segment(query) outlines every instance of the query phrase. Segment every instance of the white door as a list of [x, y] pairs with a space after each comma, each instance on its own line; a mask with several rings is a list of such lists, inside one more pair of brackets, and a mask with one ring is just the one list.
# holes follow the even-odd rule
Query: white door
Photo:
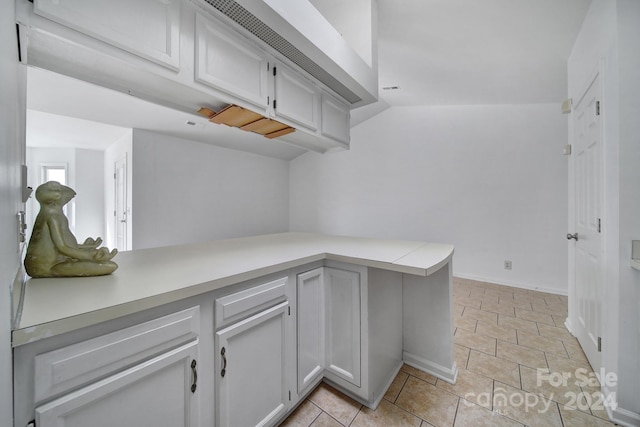
[[127, 214], [128, 210], [127, 201], [127, 156], [125, 154], [116, 161], [114, 166], [115, 204], [114, 214], [115, 246], [119, 251], [124, 251], [128, 249], [129, 239], [128, 240]]
[[53, 401], [36, 408], [36, 425], [40, 427], [147, 427], [168, 426], [185, 427], [198, 425], [197, 368], [196, 358], [198, 349], [198, 342], [194, 341], [122, 372], [63, 396]]
[[360, 274], [356, 272], [327, 267], [325, 268], [326, 334], [326, 368], [328, 372], [359, 387], [361, 379], [361, 297]]
[[573, 114], [574, 132], [574, 191], [575, 213], [575, 264], [575, 301], [573, 305], [576, 311], [574, 331], [594, 370], [600, 369], [599, 338], [601, 334], [602, 259], [603, 251], [602, 247], [601, 226], [603, 193], [602, 170], [602, 140], [600, 106], [600, 75], [596, 75], [587, 88], [577, 104]]
[[289, 400], [289, 389], [287, 379], [287, 360], [288, 302], [284, 302], [235, 324], [216, 333], [216, 359], [218, 360], [215, 384], [218, 401], [217, 414], [219, 427], [244, 427], [272, 425], [274, 421], [287, 411]]
[[324, 312], [325, 308], [324, 297], [324, 268], [321, 267], [298, 275], [297, 280], [297, 321], [298, 325], [297, 334], [297, 363], [298, 392], [301, 393], [317, 379], [324, 371], [325, 338], [324, 333]]

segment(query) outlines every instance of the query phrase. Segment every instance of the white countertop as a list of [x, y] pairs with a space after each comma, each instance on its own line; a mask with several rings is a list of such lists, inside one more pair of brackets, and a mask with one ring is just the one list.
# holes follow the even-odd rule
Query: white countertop
[[374, 239], [303, 233], [282, 233], [186, 245], [139, 250], [119, 253], [113, 260], [120, 266], [112, 275], [86, 278], [59, 278], [29, 279], [25, 285], [18, 319], [12, 338], [14, 347], [47, 337], [70, 331], [221, 288], [227, 286], [312, 262], [327, 259], [418, 275], [426, 276], [438, 270], [450, 260], [454, 249], [452, 245], [409, 241]]

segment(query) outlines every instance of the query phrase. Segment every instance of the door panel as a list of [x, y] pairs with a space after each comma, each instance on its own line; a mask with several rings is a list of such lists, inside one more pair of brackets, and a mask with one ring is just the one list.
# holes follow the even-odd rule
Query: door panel
[[288, 302], [284, 302], [237, 323], [216, 333], [216, 356], [219, 360], [216, 381], [217, 395], [219, 400], [218, 411], [218, 426], [224, 427], [267, 425], [288, 410], [287, 359], [286, 355], [288, 323]]
[[598, 348], [598, 339], [601, 335], [600, 325], [601, 321], [602, 271], [602, 246], [601, 229], [603, 184], [602, 179], [602, 140], [600, 106], [600, 80], [597, 74], [576, 106], [574, 113], [574, 133], [575, 139], [574, 162], [575, 231], [579, 239], [575, 243], [575, 304], [577, 324], [574, 326], [576, 335], [593, 368], [597, 370], [600, 366], [600, 354]]

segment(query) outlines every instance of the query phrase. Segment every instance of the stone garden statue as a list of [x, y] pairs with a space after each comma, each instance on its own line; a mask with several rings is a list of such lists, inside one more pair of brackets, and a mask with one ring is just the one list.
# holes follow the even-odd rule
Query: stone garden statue
[[115, 248], [111, 252], [105, 247], [97, 248], [103, 241], [99, 237], [95, 240], [88, 237], [83, 244], [79, 244], [69, 228], [67, 219], [62, 209], [76, 194], [74, 190], [55, 181], [49, 181], [39, 186], [34, 195], [40, 204], [40, 210], [37, 216], [29, 243], [24, 263], [27, 273], [33, 278], [52, 277], [70, 277], [107, 275], [116, 270], [118, 266], [111, 259], [118, 253]]

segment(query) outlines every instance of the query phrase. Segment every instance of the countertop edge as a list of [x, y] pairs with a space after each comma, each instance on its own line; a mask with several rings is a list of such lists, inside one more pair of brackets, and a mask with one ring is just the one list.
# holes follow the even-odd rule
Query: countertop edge
[[[449, 245], [431, 244], [426, 243], [390, 262], [366, 258], [361, 258], [352, 255], [321, 251], [281, 262], [199, 283], [125, 302], [36, 324], [24, 326], [17, 325], [12, 332], [12, 347], [19, 347], [43, 339], [91, 326], [125, 316], [224, 288], [239, 283], [318, 261], [329, 260], [337, 261], [420, 276], [428, 276], [441, 268], [449, 262], [453, 255], [453, 246]], [[419, 251], [428, 247], [435, 250], [438, 254], [438, 259], [428, 265], [418, 266], [408, 256], [420, 257]], [[375, 239], [379, 244], [384, 244], [385, 239]]]

